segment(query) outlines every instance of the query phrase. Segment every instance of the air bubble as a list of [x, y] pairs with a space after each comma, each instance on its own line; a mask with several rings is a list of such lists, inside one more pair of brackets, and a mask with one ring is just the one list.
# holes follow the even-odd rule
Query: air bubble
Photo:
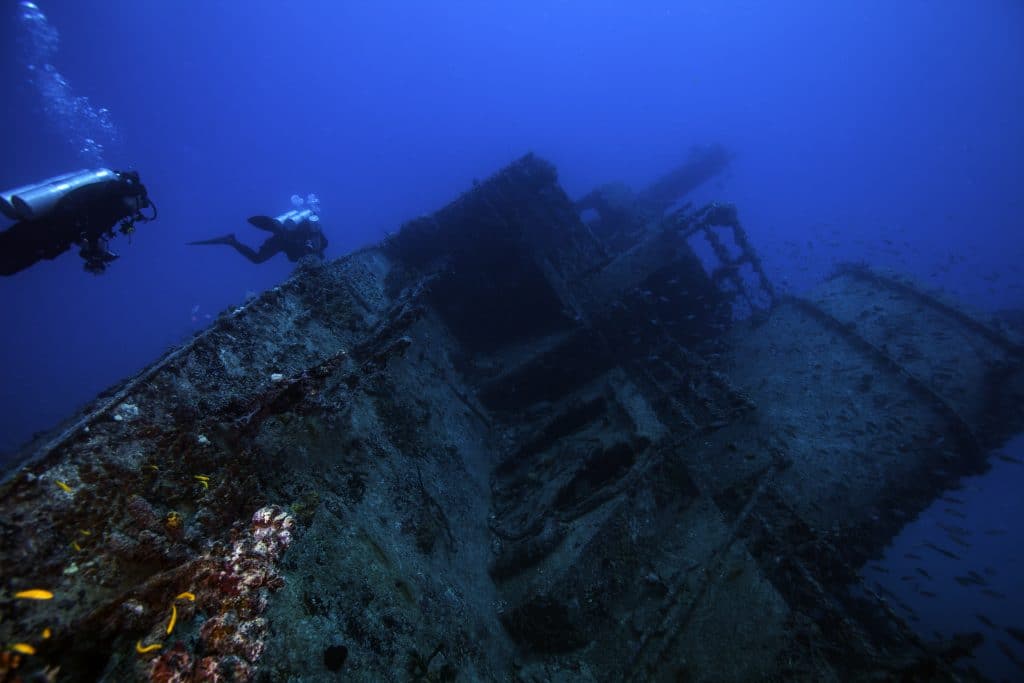
[[96, 165], [104, 165], [103, 157], [104, 145], [97, 139], [101, 139], [110, 145], [120, 142], [120, 136], [110, 117], [110, 112], [106, 107], [95, 108], [85, 96], [75, 96], [69, 83], [51, 62], [59, 47], [59, 34], [35, 3], [23, 1], [21, 7], [18, 41], [21, 49], [21, 56], [30, 82], [40, 95], [43, 111], [52, 124], [79, 153], [84, 160]]

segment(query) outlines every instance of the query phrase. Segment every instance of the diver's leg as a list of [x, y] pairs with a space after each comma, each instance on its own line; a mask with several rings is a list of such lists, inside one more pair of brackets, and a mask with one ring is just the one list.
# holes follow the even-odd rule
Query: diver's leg
[[0, 275], [9, 276], [26, 269], [42, 259], [53, 259], [65, 252], [71, 246], [71, 240], [67, 237], [68, 227], [60, 224], [39, 222], [20, 222], [0, 232]]
[[261, 247], [259, 252], [244, 244], [238, 241], [234, 234], [230, 234], [224, 236], [210, 239], [191, 242], [187, 243], [190, 245], [217, 245], [221, 244], [233, 247], [239, 253], [253, 263], [261, 263], [273, 256], [275, 252], [265, 254], [266, 243]]
[[7, 276], [15, 274], [29, 267], [40, 260], [37, 247], [31, 236], [25, 234], [26, 223], [18, 223], [12, 228], [0, 233], [0, 275]]
[[260, 248], [258, 252], [247, 245], [236, 240], [229, 244], [236, 249], [239, 253], [251, 262], [255, 264], [259, 264], [264, 262], [273, 256], [275, 252], [266, 253], [266, 241]]
[[280, 236], [275, 234], [264, 241], [261, 245], [258, 252], [252, 253], [252, 255], [247, 257], [251, 261], [257, 264], [265, 262], [277, 254], [285, 250], [286, 243]]
[[234, 233], [210, 239], [188, 242], [187, 245], [215, 245], [220, 244], [229, 245], [233, 245], [238, 243]]

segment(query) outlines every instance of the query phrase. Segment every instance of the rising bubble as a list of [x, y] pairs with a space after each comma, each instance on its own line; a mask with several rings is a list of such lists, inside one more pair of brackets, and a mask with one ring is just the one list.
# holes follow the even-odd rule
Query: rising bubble
[[29, 81], [40, 96], [42, 109], [49, 122], [78, 153], [83, 160], [95, 165], [105, 165], [103, 156], [106, 145], [119, 143], [120, 137], [107, 108], [94, 106], [86, 96], [76, 96], [67, 80], [52, 63], [59, 46], [59, 33], [35, 3], [24, 1], [19, 4], [19, 43], [22, 61]]

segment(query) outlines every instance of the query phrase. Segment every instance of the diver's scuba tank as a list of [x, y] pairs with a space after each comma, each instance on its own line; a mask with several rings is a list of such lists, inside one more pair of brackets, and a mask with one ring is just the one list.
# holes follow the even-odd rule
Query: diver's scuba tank
[[319, 230], [319, 198], [310, 193], [309, 200], [304, 200], [296, 194], [291, 197], [294, 208], [274, 217], [263, 215], [250, 217], [247, 222], [263, 230], [274, 232], [281, 230], [288, 231], [293, 231], [305, 224], [312, 229]]
[[64, 181], [84, 172], [82, 171], [73, 171], [49, 179], [40, 183], [34, 183], [9, 190], [0, 192], [0, 210], [4, 215], [13, 220], [21, 220], [22, 216], [18, 212], [12, 202], [13, 197], [32, 190], [42, 185]]
[[291, 229], [306, 221], [314, 223], [319, 222], [319, 216], [311, 209], [294, 209], [276, 217], [275, 220], [280, 226], [286, 229]]
[[0, 210], [9, 217], [16, 220], [30, 221], [42, 218], [55, 209], [60, 201], [74, 191], [90, 185], [121, 180], [120, 174], [108, 169], [82, 170], [54, 177], [35, 184], [0, 193]]

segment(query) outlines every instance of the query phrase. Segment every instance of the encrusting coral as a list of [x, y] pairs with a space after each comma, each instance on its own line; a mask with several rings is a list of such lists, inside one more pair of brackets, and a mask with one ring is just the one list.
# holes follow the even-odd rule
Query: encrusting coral
[[[274, 567], [292, 540], [293, 517], [275, 505], [256, 510], [252, 517], [250, 527], [237, 538], [226, 555], [219, 558], [210, 555], [193, 564], [198, 569], [192, 581], [192, 591], [180, 594], [187, 602], [181, 613], [172, 605], [172, 621], [154, 625], [153, 632], [165, 629], [170, 637], [176, 619], [184, 619], [193, 611], [208, 615], [198, 632], [200, 657], [192, 653], [182, 641], [175, 642], [145, 664], [148, 668], [148, 679], [157, 683], [172, 683], [180, 681], [244, 681], [252, 678], [263, 650], [267, 631], [267, 622], [261, 615], [266, 610], [268, 592], [280, 588], [284, 582]], [[151, 633], [155, 642], [163, 634]]]

